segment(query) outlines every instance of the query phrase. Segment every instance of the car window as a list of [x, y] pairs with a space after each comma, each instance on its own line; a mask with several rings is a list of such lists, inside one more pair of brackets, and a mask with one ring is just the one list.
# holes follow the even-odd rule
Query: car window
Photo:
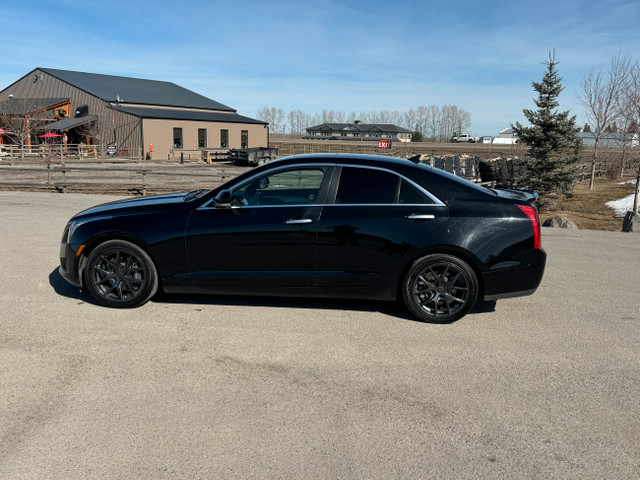
[[312, 168], [302, 168], [280, 171], [259, 177], [233, 191], [232, 196], [237, 204], [247, 206], [284, 205], [296, 205], [317, 203], [320, 190], [327, 170], [321, 166]]
[[395, 203], [398, 187], [399, 177], [391, 173], [378, 170], [363, 168], [359, 168], [343, 167], [336, 197], [336, 203], [341, 204], [380, 204]]

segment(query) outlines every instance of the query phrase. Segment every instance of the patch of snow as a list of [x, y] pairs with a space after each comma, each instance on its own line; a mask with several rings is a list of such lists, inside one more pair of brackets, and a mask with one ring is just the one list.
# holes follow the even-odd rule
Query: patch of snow
[[621, 182], [617, 182], [618, 185], [632, 184], [636, 184], [636, 179], [631, 179], [633, 180], [629, 180]]
[[606, 206], [613, 209], [615, 211], [616, 217], [624, 217], [627, 211], [632, 211], [634, 194], [630, 194], [629, 196], [617, 200], [606, 202]]

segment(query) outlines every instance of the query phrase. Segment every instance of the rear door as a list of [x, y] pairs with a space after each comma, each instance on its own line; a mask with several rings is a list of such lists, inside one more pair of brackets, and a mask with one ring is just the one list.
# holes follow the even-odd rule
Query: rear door
[[339, 178], [322, 212], [318, 227], [315, 280], [316, 286], [328, 288], [385, 289], [397, 277], [404, 259], [417, 249], [436, 241], [435, 232], [448, 216], [448, 209], [442, 202], [414, 182], [389, 170], [371, 167], [341, 166], [335, 174]]

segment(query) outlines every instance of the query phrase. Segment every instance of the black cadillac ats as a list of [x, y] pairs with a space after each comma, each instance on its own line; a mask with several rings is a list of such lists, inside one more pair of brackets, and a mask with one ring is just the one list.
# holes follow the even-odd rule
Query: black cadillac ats
[[385, 300], [401, 298], [417, 319], [432, 322], [451, 322], [464, 316], [479, 298], [492, 299], [532, 294], [541, 282], [547, 257], [540, 245], [540, 226], [534, 193], [510, 190], [489, 190], [439, 170], [403, 159], [376, 156], [319, 154], [283, 158], [250, 171], [213, 190], [130, 199], [93, 207], [74, 216], [65, 228], [60, 249], [60, 274], [72, 284], [88, 289], [100, 304], [111, 307], [137, 307], [148, 301], [159, 289], [168, 293], [201, 293], [339, 297]]

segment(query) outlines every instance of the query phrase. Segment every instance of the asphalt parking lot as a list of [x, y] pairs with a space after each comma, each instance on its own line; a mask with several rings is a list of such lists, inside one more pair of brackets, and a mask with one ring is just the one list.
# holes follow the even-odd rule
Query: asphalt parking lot
[[323, 478], [640, 478], [640, 234], [543, 229], [543, 245], [549, 256], [543, 284], [533, 296], [482, 304], [471, 314], [450, 326], [418, 323], [396, 304], [321, 300], [165, 296], [133, 311], [101, 308], [57, 275], [59, 239], [68, 218], [79, 210], [114, 197], [46, 193], [0, 192], [0, 479]]

